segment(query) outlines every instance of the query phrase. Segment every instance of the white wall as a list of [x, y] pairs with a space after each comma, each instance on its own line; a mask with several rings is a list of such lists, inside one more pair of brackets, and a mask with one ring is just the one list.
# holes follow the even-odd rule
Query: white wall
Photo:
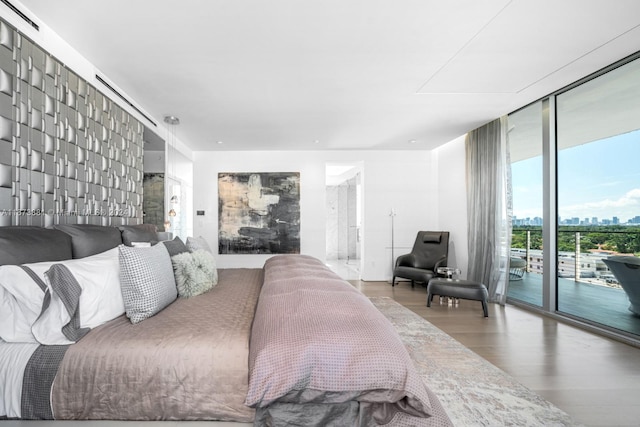
[[[193, 210], [205, 210], [205, 216], [194, 216], [194, 235], [204, 237], [212, 248], [217, 248], [218, 215], [217, 176], [219, 172], [300, 172], [301, 186], [301, 252], [326, 261], [326, 201], [325, 166], [327, 162], [362, 162], [363, 167], [362, 180], [363, 198], [362, 271], [362, 280], [389, 280], [391, 275], [391, 209], [395, 209], [395, 257], [408, 251], [412, 245], [418, 230], [437, 229], [437, 185], [431, 177], [432, 153], [427, 151], [363, 151], [233, 152], [194, 152], [194, 184]], [[217, 255], [218, 268], [261, 267], [269, 255]]]
[[441, 230], [446, 230], [450, 232], [450, 241], [448, 265], [462, 269], [461, 277], [466, 278], [468, 262], [467, 238], [467, 212], [466, 189], [465, 148], [464, 135], [438, 148], [433, 151], [433, 162], [437, 183], [437, 199], [438, 223]]

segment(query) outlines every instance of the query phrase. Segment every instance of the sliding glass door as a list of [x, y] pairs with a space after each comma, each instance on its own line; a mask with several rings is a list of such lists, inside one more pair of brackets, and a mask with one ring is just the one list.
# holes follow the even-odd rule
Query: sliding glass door
[[543, 139], [542, 112], [542, 102], [537, 102], [508, 116], [508, 135], [512, 174], [513, 214], [513, 225], [510, 263], [508, 297], [529, 304], [542, 306], [542, 278], [543, 174], [542, 143]]
[[[640, 269], [634, 266], [640, 256], [640, 52], [509, 115], [508, 135], [512, 167], [513, 227], [508, 297], [510, 302], [532, 305], [546, 311], [563, 315], [614, 334], [640, 339]], [[626, 256], [629, 273], [637, 274], [631, 283], [607, 266], [610, 257]], [[629, 310], [634, 299], [634, 310]]]
[[640, 318], [629, 311], [629, 296], [603, 261], [612, 255], [640, 255], [640, 60], [635, 60], [556, 96], [557, 120], [557, 201], [558, 217], [557, 250], [558, 263], [557, 276], [557, 305], [558, 311], [615, 329], [640, 335]]

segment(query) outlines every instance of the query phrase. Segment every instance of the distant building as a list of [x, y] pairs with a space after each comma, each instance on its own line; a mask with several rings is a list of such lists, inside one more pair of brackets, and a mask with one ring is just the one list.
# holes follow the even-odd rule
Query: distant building
[[[600, 219], [594, 216], [595, 217], [581, 219], [577, 217], [563, 219], [562, 217], [558, 216], [558, 224], [566, 226], [585, 226], [604, 225], [602, 226], [611, 225], [640, 225], [640, 215], [629, 219], [626, 223], [621, 223], [620, 218], [614, 215], [611, 219], [607, 218]], [[512, 226], [543, 226], [543, 219], [540, 217], [528, 218], [519, 218], [514, 215], [512, 218]]]

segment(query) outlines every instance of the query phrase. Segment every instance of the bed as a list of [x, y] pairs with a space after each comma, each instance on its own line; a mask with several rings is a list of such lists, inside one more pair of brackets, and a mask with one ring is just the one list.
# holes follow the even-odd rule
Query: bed
[[[264, 425], [343, 425], [450, 426], [449, 418], [432, 391], [422, 382], [392, 325], [368, 299], [316, 259], [303, 255], [273, 256], [262, 269], [216, 269], [217, 283], [207, 291], [186, 297], [161, 296], [155, 285], [170, 276], [180, 295], [181, 284], [176, 275], [172, 242], [162, 242], [147, 248], [131, 248], [121, 243], [116, 247], [75, 259], [60, 247], [91, 236], [89, 228], [75, 227], [72, 239], [44, 230], [20, 230], [4, 227], [0, 229], [0, 264], [9, 257], [20, 265], [0, 266], [0, 323], [8, 318], [6, 301], [16, 295], [16, 282], [7, 271], [24, 276], [30, 287], [29, 299], [37, 294], [30, 331], [37, 340], [0, 340], [0, 417], [10, 419], [139, 420], [215, 420]], [[105, 272], [117, 267], [125, 307], [130, 298], [126, 276], [130, 273], [136, 282], [152, 282], [151, 295], [169, 302], [137, 319], [128, 311], [102, 322], [88, 322], [87, 307], [109, 300], [89, 286], [92, 280], [114, 283], [115, 278]], [[58, 301], [61, 287], [53, 273], [60, 266], [76, 280], [75, 312]], [[131, 266], [122, 265], [122, 257], [129, 251], [146, 255]], [[62, 320], [42, 315], [54, 309], [43, 309], [45, 299], [50, 298], [50, 307], [60, 307]], [[195, 239], [188, 249], [192, 253], [209, 250], [203, 240]], [[38, 248], [37, 259], [29, 264], [30, 245]], [[161, 254], [156, 263], [148, 263], [147, 253]], [[41, 247], [49, 242], [56, 242], [49, 254]], [[17, 244], [22, 248], [7, 250], [8, 244]], [[85, 280], [85, 271], [98, 272]], [[41, 277], [40, 291], [34, 276]], [[85, 241], [78, 248], [87, 249]], [[0, 335], [7, 328], [0, 325]]]
[[343, 426], [446, 426], [451, 424], [445, 411], [435, 395], [423, 382], [397, 332], [384, 315], [360, 292], [339, 277], [317, 259], [306, 255], [286, 256], [278, 255], [267, 260], [264, 267], [264, 281], [254, 320], [250, 344], [248, 405], [256, 408], [256, 425]]

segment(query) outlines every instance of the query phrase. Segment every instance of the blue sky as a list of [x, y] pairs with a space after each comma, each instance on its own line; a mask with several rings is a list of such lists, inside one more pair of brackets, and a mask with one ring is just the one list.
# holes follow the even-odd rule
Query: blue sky
[[[561, 150], [558, 157], [558, 213], [562, 220], [572, 217], [610, 219], [615, 215], [623, 222], [640, 215], [640, 130]], [[520, 218], [542, 216], [542, 158], [538, 157], [517, 162], [512, 164], [514, 215]]]

